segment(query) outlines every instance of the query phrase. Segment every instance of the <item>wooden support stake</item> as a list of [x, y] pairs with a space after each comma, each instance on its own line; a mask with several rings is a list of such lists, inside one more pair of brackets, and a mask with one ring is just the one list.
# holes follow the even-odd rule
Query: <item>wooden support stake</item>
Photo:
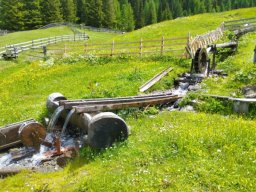
[[161, 45], [161, 56], [163, 56], [164, 50], [164, 36], [162, 36]]
[[85, 47], [85, 54], [87, 54], [87, 50], [88, 44], [86, 42]]
[[143, 41], [141, 37], [140, 44], [140, 56], [142, 57], [143, 53], [143, 49], [142, 51], [143, 47]]
[[115, 42], [113, 39], [111, 51], [111, 56], [113, 57], [114, 54]]

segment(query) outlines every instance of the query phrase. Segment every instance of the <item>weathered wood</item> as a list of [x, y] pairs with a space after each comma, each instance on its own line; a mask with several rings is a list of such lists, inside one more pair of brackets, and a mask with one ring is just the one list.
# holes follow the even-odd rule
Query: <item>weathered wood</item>
[[108, 104], [113, 104], [121, 102], [130, 102], [135, 101], [137, 102], [145, 100], [153, 100], [157, 98], [165, 98], [172, 97], [173, 95], [171, 92], [170, 94], [166, 94], [150, 95], [136, 96], [128, 97], [110, 98], [105, 98], [101, 99], [101, 98], [96, 99], [78, 100], [70, 101], [68, 100], [60, 101], [60, 106], [64, 106], [65, 109], [71, 109], [75, 106], [87, 105], [91, 105]]
[[122, 109], [133, 107], [142, 107], [151, 106], [159, 104], [163, 104], [165, 103], [177, 101], [179, 99], [183, 97], [177, 96], [172, 96], [167, 98], [156, 99], [148, 101], [147, 100], [136, 102], [133, 101], [129, 102], [122, 102], [114, 104], [105, 104], [95, 105], [79, 106], [75, 106], [74, 108], [76, 113], [87, 113], [91, 112], [108, 111]]
[[21, 126], [25, 123], [28, 123], [35, 122], [35, 120], [31, 119], [24, 121], [7, 125], [5, 126], [0, 127], [0, 150], [2, 150], [10, 147], [15, 146], [22, 143], [20, 138], [19, 135], [19, 130]]
[[166, 68], [168, 69], [165, 69], [155, 76], [140, 87], [140, 92], [145, 92], [147, 90], [159, 81], [171, 71], [174, 70], [170, 67]]

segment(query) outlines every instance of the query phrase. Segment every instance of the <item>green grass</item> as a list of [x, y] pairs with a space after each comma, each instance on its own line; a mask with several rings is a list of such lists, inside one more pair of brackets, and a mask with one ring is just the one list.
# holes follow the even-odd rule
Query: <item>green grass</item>
[[109, 97], [120, 96], [137, 95], [138, 90], [142, 83], [146, 81], [164, 69], [168, 66], [174, 66], [174, 71], [159, 84], [155, 89], [159, 89], [167, 88], [172, 85], [173, 78], [179, 74], [186, 71], [190, 64], [185, 61], [182, 68], [179, 60], [167, 58], [160, 59], [145, 59], [140, 61], [136, 60], [125, 59], [107, 60], [109, 59], [102, 60], [95, 58], [89, 61], [85, 59], [78, 60], [74, 57], [58, 61], [56, 64], [51, 65], [50, 61], [43, 62], [21, 63], [4, 70], [0, 73], [0, 115], [0, 125], [32, 117], [39, 119], [44, 114], [45, 102], [49, 94], [56, 92], [60, 92], [70, 99], [98, 97]]
[[[26, 172], [0, 181], [0, 190], [5, 191], [247, 191], [256, 191], [255, 178], [256, 148], [256, 125], [254, 120], [250, 120], [234, 115], [223, 116], [205, 113], [163, 112], [154, 115], [150, 111], [136, 111], [126, 116], [126, 120], [131, 129], [131, 134], [128, 140], [102, 152], [96, 152], [86, 148], [82, 149], [79, 157], [70, 164], [65, 170], [54, 173], [32, 173]], [[0, 61], [0, 126], [33, 117], [39, 120], [46, 114], [45, 104], [47, 96], [53, 92], [60, 92], [70, 99], [136, 95], [140, 85], [168, 66], [172, 66], [174, 70], [149, 91], [173, 88], [173, 78], [179, 74], [189, 70], [191, 61], [174, 59], [170, 57], [152, 57], [139, 59], [130, 57], [108, 58], [103, 59], [92, 57], [86, 58], [82, 56], [74, 55], [74, 56], [61, 59], [49, 60], [42, 62], [36, 61], [30, 62], [24, 60], [23, 56], [16, 61]], [[91, 32], [90, 37], [92, 42], [108, 42], [113, 39], [123, 41], [129, 40], [136, 41], [142, 37], [146, 39], [159, 38], [163, 35], [168, 37], [185, 36], [190, 30], [193, 35], [202, 33], [215, 28], [223, 21], [254, 16], [256, 8], [238, 10], [222, 13], [198, 15], [186, 18], [182, 18], [150, 26], [134, 32], [121, 35]], [[255, 68], [252, 63], [252, 57], [256, 36], [253, 32], [243, 37], [240, 42], [238, 52], [223, 62], [218, 62], [218, 68], [224, 69], [230, 74], [227, 79], [211, 78], [204, 81], [204, 89], [207, 93], [229, 95], [234, 92], [239, 93], [239, 88], [247, 84], [255, 84]], [[82, 50], [84, 41], [73, 45]], [[18, 40], [23, 39], [18, 36]]]
[[192, 36], [200, 35], [209, 31], [210, 30], [214, 30], [219, 27], [221, 23], [225, 21], [246, 18], [255, 17], [256, 8], [248, 8], [246, 9], [232, 10], [232, 11], [220, 13], [207, 13], [193, 16], [189, 17], [178, 18], [174, 20], [162, 22], [157, 24], [151, 25], [135, 31], [115, 38], [116, 41], [132, 41], [139, 41], [141, 38], [146, 39], [158, 39], [160, 40], [163, 35], [167, 38], [176, 37], [184, 37], [188, 36], [189, 31]]
[[66, 35], [73, 34], [73, 33], [70, 28], [66, 27], [56, 27], [52, 28], [46, 29], [41, 29], [29, 31], [18, 32], [10, 33], [4, 36], [1, 36], [0, 39], [0, 47], [3, 47], [7, 45], [25, 42], [33, 40], [42, 38], [58, 36], [62, 35]]
[[51, 191], [160, 191], [247, 191], [255, 191], [256, 174], [255, 163], [256, 156], [255, 151], [256, 144], [255, 140], [256, 134], [255, 125], [255, 121], [249, 121], [234, 117], [224, 117], [217, 115], [210, 115], [202, 113], [164, 112], [154, 117], [142, 116], [138, 119], [129, 119], [128, 124], [132, 127], [131, 135], [128, 141], [100, 153], [94, 153], [89, 150], [84, 150], [81, 157], [72, 163], [64, 171], [50, 174], [37, 174], [25, 173], [0, 181], [1, 190], [16, 190], [29, 191], [32, 189], [42, 189], [44, 185], [48, 185], [47, 189]]
[[218, 94], [230, 96], [231, 94], [239, 96], [241, 95], [241, 88], [245, 86], [252, 85], [256, 84], [256, 67], [254, 63], [253, 65], [253, 60], [254, 50], [256, 43], [256, 32], [247, 34], [240, 39], [239, 40], [238, 49], [235, 54], [228, 57], [223, 62], [219, 61], [217, 67], [218, 69], [222, 69], [228, 73], [228, 77], [223, 79], [224, 78], [210, 78], [205, 81], [208, 90], [210, 94]]

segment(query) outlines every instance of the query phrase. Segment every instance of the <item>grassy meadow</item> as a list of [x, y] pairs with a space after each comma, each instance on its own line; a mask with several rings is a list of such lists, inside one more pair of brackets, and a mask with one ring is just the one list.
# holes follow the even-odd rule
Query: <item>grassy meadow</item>
[[[126, 111], [120, 112], [131, 129], [131, 134], [128, 140], [103, 151], [94, 151], [88, 148], [81, 149], [80, 156], [70, 163], [64, 170], [53, 173], [40, 173], [24, 172], [15, 176], [0, 180], [0, 191], [80, 191], [188, 191], [256, 191], [256, 123], [254, 117], [248, 118], [231, 113], [224, 115], [203, 112], [159, 111], [156, 107], [143, 110]], [[93, 56], [87, 57], [78, 54], [83, 48], [85, 42], [67, 42], [52, 46], [52, 48], [67, 46], [73, 46], [77, 49], [69, 53], [69, 57], [59, 58], [52, 57], [44, 61], [35, 60], [31, 61], [26, 58], [25, 54], [20, 56], [16, 61], [0, 61], [0, 126], [33, 117], [39, 121], [47, 114], [45, 104], [48, 95], [54, 92], [60, 92], [70, 99], [137, 95], [139, 87], [146, 81], [167, 67], [172, 66], [174, 70], [148, 91], [169, 89], [173, 87], [173, 78], [184, 72], [189, 71], [191, 60], [179, 59], [168, 56], [162, 57], [156, 56], [141, 58], [126, 56], [122, 56], [114, 58], [98, 58]], [[169, 37], [186, 36], [190, 31], [193, 36], [215, 29], [223, 21], [255, 16], [256, 8], [249, 8], [220, 13], [197, 15], [159, 23], [127, 34], [116, 34], [93, 32], [87, 32], [90, 37], [89, 43], [101, 43], [114, 41], [136, 41], [140, 39], [157, 39], [163, 36]], [[255, 45], [256, 33], [250, 33], [240, 38], [238, 50], [234, 55], [224, 58], [218, 58], [218, 68], [223, 69], [230, 75], [226, 78], [208, 78], [202, 84], [204, 89], [198, 94], [241, 95], [240, 90], [243, 86], [256, 83], [255, 67], [252, 63], [253, 50]], [[59, 29], [52, 28], [41, 34], [39, 30], [28, 32], [13, 33], [8, 36], [0, 37], [0, 44], [23, 42], [23, 33], [27, 40], [60, 34], [69, 34], [73, 32], [66, 28], [60, 33]]]

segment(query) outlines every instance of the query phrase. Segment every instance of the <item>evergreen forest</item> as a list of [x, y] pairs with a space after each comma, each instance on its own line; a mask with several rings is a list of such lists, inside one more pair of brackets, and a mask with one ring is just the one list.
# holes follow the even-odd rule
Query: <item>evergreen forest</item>
[[116, 29], [124, 31], [130, 31], [141, 28], [145, 26], [166, 20], [174, 19], [179, 17], [192, 15], [200, 13], [211, 12], [219, 12], [234, 9], [248, 7], [252, 7], [256, 5], [256, 0], [0, 0], [0, 28], [12, 31], [28, 30], [35, 29], [47, 24], [59, 22], [82, 23], [88, 26], [99, 27], [103, 27], [112, 29]]

